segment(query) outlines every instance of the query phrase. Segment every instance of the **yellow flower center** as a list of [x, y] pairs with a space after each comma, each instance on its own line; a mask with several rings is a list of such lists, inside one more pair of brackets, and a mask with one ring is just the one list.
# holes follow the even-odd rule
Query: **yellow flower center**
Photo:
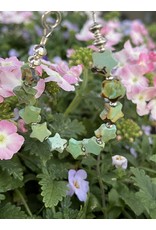
[[74, 185], [78, 190], [80, 187], [77, 181], [74, 181]]
[[5, 136], [2, 134], [0, 134], [0, 144], [4, 143], [5, 139]]
[[9, 62], [1, 62], [1, 66], [3, 67], [8, 66], [12, 66], [13, 63], [10, 61], [11, 62], [7, 61]]
[[116, 160], [122, 160], [123, 159], [122, 156], [118, 156], [117, 158], [116, 156]]

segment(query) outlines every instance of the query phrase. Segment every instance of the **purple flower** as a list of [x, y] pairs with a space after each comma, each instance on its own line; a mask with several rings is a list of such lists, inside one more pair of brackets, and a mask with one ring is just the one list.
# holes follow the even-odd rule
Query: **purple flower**
[[75, 193], [78, 198], [80, 201], [84, 201], [85, 202], [87, 198], [87, 193], [89, 190], [89, 182], [85, 180], [87, 178], [87, 174], [85, 170], [79, 169], [81, 170], [76, 171], [72, 169], [70, 171], [69, 169], [68, 176], [69, 185], [68, 183], [69, 191], [68, 190], [67, 195], [71, 196]]

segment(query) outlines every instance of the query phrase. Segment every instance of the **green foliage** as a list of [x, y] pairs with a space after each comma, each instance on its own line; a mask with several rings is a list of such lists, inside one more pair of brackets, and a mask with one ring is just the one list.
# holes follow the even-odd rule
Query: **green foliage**
[[152, 182], [149, 176], [146, 175], [144, 170], [140, 170], [136, 168], [131, 168], [131, 170], [134, 175], [134, 177], [132, 177], [135, 183], [135, 184], [139, 189], [139, 190], [136, 194], [137, 197], [141, 203], [144, 207], [151, 218], [156, 218], [156, 212], [155, 214], [156, 204], [156, 184], [152, 183]]
[[57, 181], [53, 179], [50, 175], [39, 174], [38, 177], [42, 179], [39, 182], [39, 183], [41, 186], [41, 190], [42, 190], [41, 194], [43, 197], [43, 201], [45, 205], [46, 208], [51, 208], [57, 205], [59, 201], [62, 201], [63, 197], [67, 196], [66, 195], [67, 189], [67, 183], [64, 181]]
[[[16, 188], [21, 187], [23, 186], [23, 182], [21, 180], [21, 176], [19, 180], [19, 176], [18, 178], [15, 178], [11, 175], [8, 174], [11, 173], [11, 171], [10, 170], [4, 171], [0, 170], [0, 193], [3, 192], [9, 191], [10, 190], [14, 190]], [[17, 171], [15, 172], [14, 170], [14, 174], [15, 176]], [[13, 170], [12, 172], [13, 173]]]
[[21, 210], [21, 208], [14, 205], [10, 203], [5, 203], [7, 204], [3, 203], [5, 204], [0, 204], [0, 219], [27, 219], [28, 217], [25, 212]]
[[14, 157], [10, 160], [4, 161], [0, 161], [0, 167], [5, 173], [5, 171], [9, 173], [10, 177], [12, 175], [14, 178], [22, 181], [23, 179], [23, 169], [22, 165], [17, 157], [16, 156]]
[[80, 135], [84, 134], [85, 132], [85, 128], [82, 122], [80, 122], [77, 120], [76, 119], [72, 120], [70, 118], [66, 117], [62, 114], [56, 114], [53, 116], [53, 120], [54, 122], [50, 124], [50, 130], [54, 133], [59, 133], [62, 138], [69, 138], [71, 137], [76, 138]]

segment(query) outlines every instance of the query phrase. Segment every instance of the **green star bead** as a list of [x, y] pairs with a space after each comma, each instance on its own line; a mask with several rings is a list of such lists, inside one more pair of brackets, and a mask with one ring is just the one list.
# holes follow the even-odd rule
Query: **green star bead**
[[41, 142], [42, 142], [51, 135], [51, 133], [47, 128], [47, 123], [45, 122], [41, 124], [35, 124], [31, 125], [32, 131], [32, 133], [30, 135], [31, 138], [35, 138], [39, 140]]
[[85, 149], [83, 149], [83, 146], [82, 141], [78, 141], [72, 138], [70, 140], [69, 138], [69, 143], [66, 149], [73, 157], [75, 159], [82, 155], [85, 155]]
[[92, 56], [93, 60], [93, 63], [94, 67], [95, 67], [100, 70], [103, 70], [101, 69], [106, 68], [106, 70], [109, 74], [113, 68], [118, 64], [116, 60], [115, 60], [111, 51], [109, 50], [105, 50], [105, 51], [101, 53], [97, 52], [93, 52]]
[[114, 139], [116, 136], [116, 126], [114, 125], [110, 125], [112, 126], [108, 128], [106, 125], [107, 124], [102, 124], [95, 132], [94, 130], [95, 135], [97, 138], [101, 138], [101, 140], [105, 143], [112, 139]]
[[124, 87], [119, 80], [113, 79], [115, 80], [108, 81], [110, 80], [104, 80], [102, 86], [102, 96], [105, 98], [107, 98], [111, 100], [116, 100], [121, 98], [124, 97], [125, 93], [125, 89]]
[[109, 105], [109, 104], [105, 106], [105, 109], [101, 112], [100, 116], [102, 120], [103, 120], [107, 119], [112, 121], [114, 123], [118, 120], [124, 116], [124, 115], [121, 110], [122, 110], [122, 104], [119, 102], [118, 101], [116, 106], [113, 106], [115, 107]]
[[99, 155], [100, 153], [103, 149], [105, 145], [105, 143], [103, 142], [99, 144], [97, 138], [95, 137], [93, 137], [89, 139], [83, 139], [83, 145], [86, 150], [87, 153], [92, 153], [96, 155]]
[[19, 113], [20, 117], [23, 119], [26, 124], [35, 123], [40, 122], [41, 118], [40, 114], [41, 110], [40, 108], [32, 106], [26, 106], [25, 108], [20, 110]]
[[48, 138], [48, 142], [50, 146], [50, 151], [54, 151], [55, 150], [59, 152], [60, 153], [62, 153], [66, 146], [67, 141], [66, 139], [62, 139], [58, 133], [56, 133], [54, 137], [52, 137]]

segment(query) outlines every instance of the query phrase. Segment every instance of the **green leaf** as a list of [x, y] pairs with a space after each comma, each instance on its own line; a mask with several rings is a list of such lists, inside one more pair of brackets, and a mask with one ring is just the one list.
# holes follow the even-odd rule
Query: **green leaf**
[[28, 218], [28, 217], [24, 211], [21, 211], [21, 208], [11, 204], [12, 203], [7, 203], [5, 204], [0, 204], [0, 219], [24, 219]]
[[[133, 177], [131, 178], [135, 181], [135, 185], [140, 188], [139, 189], [139, 190], [136, 194], [136, 195], [139, 199], [146, 210], [151, 217], [156, 214], [154, 211], [156, 208], [156, 184], [152, 183], [152, 182], [149, 176], [146, 175], [144, 170], [140, 170], [137, 168], [131, 168], [131, 170], [135, 177]], [[152, 212], [152, 216], [151, 216], [151, 212]], [[156, 217], [156, 216], [154, 217], [155, 219]]]
[[0, 169], [0, 192], [4, 192], [15, 189], [16, 188], [22, 187], [23, 186], [23, 182], [21, 180], [17, 179], [16, 180], [13, 176], [9, 175], [10, 174], [6, 171], [1, 171]]
[[26, 106], [23, 110], [22, 108], [19, 112], [20, 117], [23, 119], [26, 124], [35, 123], [40, 122], [41, 118], [40, 114], [41, 110], [41, 108], [36, 107], [32, 106], [28, 105], [30, 106]]
[[33, 124], [31, 125], [32, 131], [32, 133], [30, 135], [31, 138], [35, 138], [39, 140], [41, 142], [42, 142], [51, 135], [51, 133], [48, 129], [47, 127], [47, 123], [45, 122], [41, 124]]
[[22, 166], [20, 162], [16, 156], [15, 156], [10, 160], [4, 161], [0, 161], [0, 167], [1, 167], [3, 171], [7, 171], [9, 174], [10, 175], [14, 175], [12, 176], [16, 179], [23, 180], [23, 170]]
[[156, 154], [155, 154], [151, 156], [150, 159], [152, 161], [156, 163]]
[[83, 124], [77, 120], [76, 119], [72, 121], [72, 120], [66, 117], [62, 114], [55, 114], [53, 117], [54, 122], [51, 124], [50, 125], [51, 130], [52, 128], [53, 133], [59, 133], [62, 138], [77, 138], [79, 134], [80, 135], [85, 134], [85, 128]]
[[137, 216], [142, 215], [140, 214], [144, 212], [144, 208], [143, 206], [138, 199], [138, 198], [134, 192], [127, 191], [129, 192], [125, 193], [123, 192], [119, 194], [121, 195], [120, 196], [123, 201], [124, 199], [124, 201], [132, 210]]
[[45, 207], [47, 208], [51, 208], [52, 207], [57, 206], [58, 202], [61, 201], [62, 201], [63, 197], [65, 197], [68, 189], [67, 187], [67, 183], [63, 181], [59, 181], [53, 180], [53, 178], [48, 175], [41, 174], [37, 176], [41, 178], [41, 181], [40, 179], [39, 183], [41, 186], [42, 191], [41, 194], [43, 197], [43, 202], [45, 203]]
[[33, 88], [31, 87], [33, 86], [25, 85], [23, 84], [22, 86], [18, 86], [13, 89], [15, 90], [13, 90], [18, 99], [19, 103], [22, 103], [30, 105], [31, 103], [31, 105], [35, 104], [36, 101], [35, 96], [35, 95], [37, 91]]
[[66, 168], [66, 167], [65, 163], [61, 163], [60, 161], [56, 161], [53, 159], [51, 159], [51, 160], [47, 162], [47, 166], [49, 174], [51, 175], [53, 179], [67, 179], [68, 171]]
[[0, 202], [5, 199], [5, 195], [4, 194], [0, 194]]
[[24, 150], [27, 151], [29, 151], [31, 155], [34, 155], [40, 158], [41, 159], [46, 161], [50, 159], [52, 155], [52, 152], [51, 154], [49, 146], [46, 141], [42, 142], [39, 141], [34, 139], [28, 138], [27, 138], [25, 142], [25, 146]]

